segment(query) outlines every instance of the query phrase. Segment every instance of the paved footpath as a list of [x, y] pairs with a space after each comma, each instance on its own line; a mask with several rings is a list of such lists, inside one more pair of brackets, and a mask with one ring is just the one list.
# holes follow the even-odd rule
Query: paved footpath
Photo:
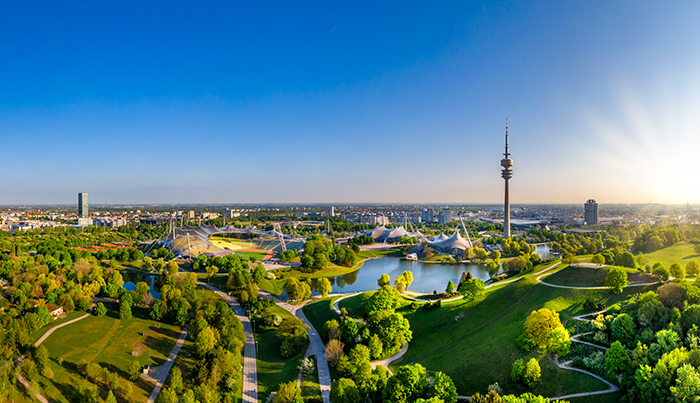
[[153, 403], [156, 399], [161, 390], [170, 371], [188, 333], [188, 326], [185, 326], [182, 331], [171, 352], [168, 358], [164, 364], [158, 367], [152, 368], [151, 371], [155, 371], [157, 377], [147, 376], [141, 376], [150, 381], [154, 381], [156, 385], [153, 390], [146, 403]]
[[242, 403], [258, 403], [257, 388], [257, 371], [255, 345], [255, 340], [251, 323], [245, 311], [237, 301], [225, 293], [207, 283], [202, 282], [198, 282], [198, 284], [213, 291], [223, 298], [227, 302], [241, 322], [242, 322], [245, 336], [244, 355], [243, 382]]

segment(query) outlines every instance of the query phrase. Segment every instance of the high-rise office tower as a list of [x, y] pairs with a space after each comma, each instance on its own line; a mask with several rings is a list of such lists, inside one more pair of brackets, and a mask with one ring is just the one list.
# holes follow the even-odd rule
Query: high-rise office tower
[[508, 142], [508, 123], [506, 118], [505, 150], [504, 157], [501, 161], [501, 165], [503, 168], [501, 177], [505, 180], [505, 189], [504, 212], [504, 238], [509, 238], [511, 234], [510, 229], [510, 224], [509, 181], [512, 177], [512, 172], [511, 168], [513, 164], [513, 161], [510, 157]]
[[88, 218], [88, 193], [79, 193], [78, 196], [78, 214], [79, 218]]
[[597, 211], [598, 207], [598, 203], [593, 199], [589, 199], [584, 205], [584, 220], [587, 225], [596, 225], [598, 222], [598, 215]]

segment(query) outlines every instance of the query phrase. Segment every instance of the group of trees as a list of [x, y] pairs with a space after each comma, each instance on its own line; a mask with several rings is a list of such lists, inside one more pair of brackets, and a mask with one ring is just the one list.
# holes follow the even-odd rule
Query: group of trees
[[648, 229], [644, 231], [635, 237], [634, 242], [631, 249], [636, 252], [641, 252], [650, 253], [662, 248], [672, 246], [683, 239], [683, 235], [676, 226], [669, 226], [667, 227]]
[[593, 335], [589, 341], [609, 347], [606, 351], [596, 351], [590, 354], [574, 357], [574, 365], [588, 369], [617, 382], [629, 401], [651, 402], [668, 401], [687, 402], [700, 394], [700, 304], [700, 289], [697, 285], [684, 281], [676, 281], [662, 285], [656, 292], [651, 291], [630, 297], [620, 307], [614, 306], [605, 314], [599, 314], [589, 325]]
[[352, 247], [348, 247], [335, 244], [331, 241], [320, 235], [310, 235], [304, 246], [304, 251], [300, 258], [301, 266], [302, 271], [310, 273], [325, 268], [331, 262], [347, 267], [351, 267], [355, 265], [358, 259], [355, 251]]
[[527, 351], [537, 348], [555, 353], [562, 356], [569, 354], [571, 342], [568, 330], [564, 328], [559, 318], [559, 314], [555, 311], [547, 308], [543, 308], [538, 310], [531, 312], [524, 324], [524, 330], [521, 336], [517, 340], [519, 347]]

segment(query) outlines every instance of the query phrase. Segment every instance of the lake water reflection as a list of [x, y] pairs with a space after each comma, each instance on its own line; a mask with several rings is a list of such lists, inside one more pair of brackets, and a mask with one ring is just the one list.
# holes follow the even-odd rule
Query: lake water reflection
[[123, 287], [128, 291], [135, 291], [135, 284], [139, 282], [145, 282], [149, 285], [150, 293], [154, 299], [160, 299], [160, 293], [155, 290], [156, 284], [156, 275], [150, 275], [132, 271], [121, 271], [122, 276], [124, 280]]
[[392, 284], [396, 277], [400, 275], [405, 271], [411, 271], [413, 275], [413, 282], [409, 289], [418, 292], [432, 293], [434, 291], [443, 292], [451, 279], [456, 286], [463, 272], [471, 272], [473, 277], [486, 281], [489, 277], [485, 265], [469, 264], [434, 264], [403, 260], [395, 258], [381, 258], [367, 261], [356, 271], [343, 275], [329, 278], [333, 286], [333, 292], [350, 292], [374, 290], [378, 288], [377, 281], [382, 274], [387, 273], [391, 278]]

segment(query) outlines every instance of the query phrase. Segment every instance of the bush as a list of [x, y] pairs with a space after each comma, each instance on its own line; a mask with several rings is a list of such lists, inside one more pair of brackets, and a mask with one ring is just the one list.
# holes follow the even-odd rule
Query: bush
[[525, 367], [523, 359], [518, 359], [513, 363], [511, 373], [511, 378], [515, 383], [519, 382], [523, 379], [523, 375], [525, 370]]
[[525, 366], [523, 377], [524, 382], [531, 388], [536, 382], [538, 382], [541, 376], [541, 370], [538, 362], [535, 358], [531, 358]]
[[311, 356], [304, 358], [301, 365], [301, 369], [304, 374], [311, 375], [315, 372], [316, 366], [316, 365], [313, 359], [312, 360]]

